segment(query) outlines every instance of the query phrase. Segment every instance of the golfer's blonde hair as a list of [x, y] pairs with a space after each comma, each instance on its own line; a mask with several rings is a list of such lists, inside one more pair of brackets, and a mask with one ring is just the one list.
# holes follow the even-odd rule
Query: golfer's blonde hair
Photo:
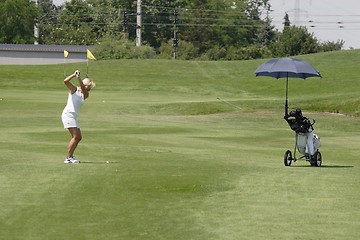
[[96, 86], [95, 82], [93, 82], [90, 78], [86, 78], [82, 80], [83, 84], [89, 88], [90, 90]]

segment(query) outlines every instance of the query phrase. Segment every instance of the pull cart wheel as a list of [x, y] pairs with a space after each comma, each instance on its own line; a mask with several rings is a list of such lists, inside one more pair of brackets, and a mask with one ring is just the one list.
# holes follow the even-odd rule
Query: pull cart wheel
[[289, 150], [287, 150], [284, 155], [284, 165], [287, 166], [291, 166], [292, 160], [293, 160], [291, 151]]
[[322, 157], [320, 152], [318, 151], [316, 151], [315, 155], [314, 153], [314, 158], [313, 162], [315, 167], [321, 167], [322, 163]]

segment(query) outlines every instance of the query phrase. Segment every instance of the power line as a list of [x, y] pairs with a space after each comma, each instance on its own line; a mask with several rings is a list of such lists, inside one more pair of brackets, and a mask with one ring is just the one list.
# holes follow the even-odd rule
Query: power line
[[[245, 28], [260, 27], [264, 25], [243, 24], [218, 24], [198, 23], [179, 23], [178, 26], [185, 26], [190, 27], [188, 26], [207, 27], [234, 27]], [[84, 25], [88, 25], [92, 26], [101, 25], [121, 25], [121, 23], [117, 23], [97, 22], [96, 23], [90, 22], [65, 22], [61, 23], [56, 23], [50, 24], [55, 26], [68, 25], [79, 25], [77, 26]], [[173, 23], [169, 23], [151, 22], [143, 22], [142, 25], [151, 26], [173, 26]], [[128, 22], [128, 25], [136, 26], [136, 22]]]

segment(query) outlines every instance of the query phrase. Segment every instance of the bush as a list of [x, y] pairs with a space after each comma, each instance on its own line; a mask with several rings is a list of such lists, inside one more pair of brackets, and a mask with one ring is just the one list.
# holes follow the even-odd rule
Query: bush
[[231, 46], [228, 50], [228, 60], [247, 60], [263, 58], [267, 58], [271, 57], [272, 54], [270, 50], [265, 46], [249, 45], [250, 46], [240, 48], [232, 47]]
[[206, 53], [201, 56], [201, 60], [236, 60], [246, 60], [271, 57], [271, 51], [265, 46], [250, 45], [250, 46], [238, 48], [233, 46], [231, 46], [227, 48], [225, 47], [215, 46], [207, 51]]
[[[192, 43], [180, 40], [178, 44], [177, 51], [177, 59], [184, 60], [188, 60], [195, 59], [199, 57], [199, 49], [195, 47]], [[173, 46], [173, 42], [174, 41], [170, 40], [167, 42], [163, 42], [160, 47], [158, 53], [157, 58], [166, 59], [172, 59], [173, 57], [173, 50], [174, 50]]]
[[152, 58], [154, 53], [154, 49], [150, 46], [144, 45], [137, 47], [135, 46], [134, 42], [126, 39], [122, 38], [115, 39], [114, 37], [105, 37], [100, 40], [98, 44], [94, 46], [94, 51], [98, 59], [147, 59]]
[[319, 51], [322, 52], [334, 51], [341, 50], [343, 47], [345, 42], [343, 40], [339, 40], [336, 42], [329, 41], [323, 42], [322, 41], [319, 45]]
[[201, 58], [203, 60], [228, 60], [227, 57], [227, 51], [225, 47], [215, 46], [207, 50], [207, 52], [202, 55]]

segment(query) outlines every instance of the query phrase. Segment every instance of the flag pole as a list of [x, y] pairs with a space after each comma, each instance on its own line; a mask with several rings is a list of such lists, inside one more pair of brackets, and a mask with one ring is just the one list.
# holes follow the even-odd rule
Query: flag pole
[[96, 60], [96, 59], [91, 52], [87, 49], [87, 71], [86, 75], [88, 76], [89, 61], [90, 59], [95, 60]]
[[88, 73], [89, 63], [89, 58], [87, 58], [87, 68], [86, 77], [88, 77]]
[[64, 77], [66, 77], [66, 59], [64, 55]]
[[63, 60], [64, 64], [64, 77], [66, 77], [66, 59], [68, 55], [68, 53], [65, 49], [63, 54], [64, 62]]

